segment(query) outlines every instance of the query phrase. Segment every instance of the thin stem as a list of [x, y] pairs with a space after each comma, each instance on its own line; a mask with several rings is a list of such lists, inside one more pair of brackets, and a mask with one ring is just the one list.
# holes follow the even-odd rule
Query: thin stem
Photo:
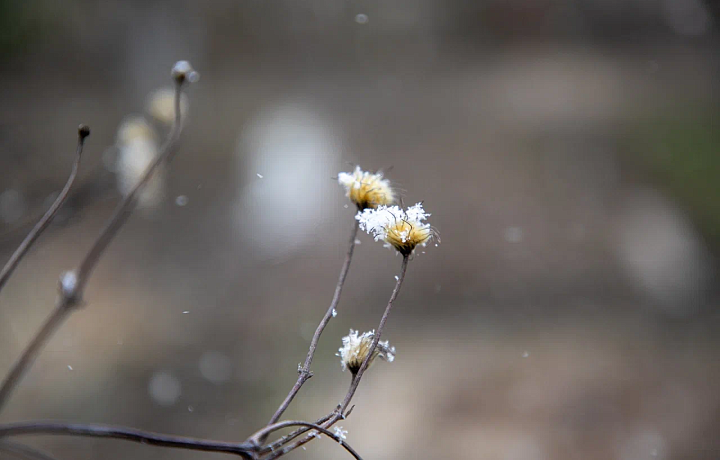
[[[388, 318], [394, 302], [396, 299], [405, 277], [409, 260], [409, 255], [403, 255], [403, 260], [401, 266], [401, 271], [375, 334], [373, 341], [367, 355], [356, 374], [354, 375], [347, 393], [342, 403], [338, 405], [337, 410], [333, 412], [327, 422], [323, 423], [323, 428], [329, 428], [339, 420], [345, 417], [344, 413], [351, 401], [359, 384], [363, 374], [368, 367], [370, 358], [377, 346]], [[305, 444], [313, 439], [313, 436], [306, 436], [284, 448], [282, 451], [275, 452], [264, 459], [266, 460], [273, 460]]]
[[58, 302], [50, 315], [19, 358], [14, 364], [0, 387], [0, 412], [1, 412], [10, 395], [19, 381], [35, 359], [48, 339], [52, 336], [56, 329], [60, 326], [73, 310], [66, 298], [61, 298]]
[[[269, 445], [265, 446], [261, 449], [261, 453], [265, 453], [276, 450], [294, 439], [310, 430], [310, 428], [302, 427], [278, 439]], [[321, 418], [314, 422], [317, 425], [321, 425], [327, 421], [334, 415], [332, 413]]]
[[120, 426], [99, 425], [41, 421], [32, 421], [0, 425], [0, 437], [31, 434], [42, 435], [64, 435], [111, 438], [165, 447], [211, 452], [215, 452], [240, 455], [245, 458], [252, 458], [251, 453], [256, 449], [253, 445], [246, 443], [236, 443], [201, 439], [188, 437], [169, 435]]
[[[319, 324], [311, 340], [307, 356], [303, 365], [299, 370], [299, 375], [296, 382], [266, 426], [270, 426], [277, 422], [288, 407], [306, 381], [312, 377], [312, 373], [310, 368], [321, 335], [336, 311], [351, 262], [354, 250], [356, 238], [359, 226], [359, 222], [355, 219], [349, 241], [348, 248], [331, 303], [328, 309]], [[266, 438], [266, 435], [259, 440], [262, 444]]]
[[42, 451], [23, 444], [9, 441], [0, 441], [0, 452], [4, 451], [11, 454], [19, 458], [22, 458], [30, 460], [56, 460], [54, 457]]
[[161, 148], [159, 154], [146, 170], [138, 182], [118, 205], [112, 216], [82, 261], [77, 272], [77, 293], [80, 298], [91, 273], [103, 253], [107, 248], [122, 226], [127, 220], [135, 207], [137, 195], [153, 176], [159, 166], [171, 157], [182, 130], [182, 123], [180, 105], [183, 83], [176, 81], [174, 102], [175, 118], [171, 131]]
[[354, 457], [359, 460], [363, 460], [361, 458], [343, 439], [321, 426], [313, 423], [302, 421], [284, 421], [270, 425], [257, 432], [250, 437], [252, 445], [255, 445], [254, 441], [264, 437], [275, 431], [292, 426], [301, 426], [316, 430], [326, 435], [336, 441], [348, 451]]
[[341, 414], [347, 409], [350, 403], [364, 373], [367, 369], [371, 358], [379, 342], [384, 328], [392, 308], [393, 304], [397, 297], [405, 277], [409, 260], [409, 255], [403, 255], [401, 270], [392, 293], [377, 329], [376, 329], [373, 341], [367, 355], [353, 379], [345, 398], [341, 405], [339, 412]]
[[135, 196], [150, 179], [159, 165], [171, 155], [178, 139], [182, 128], [182, 123], [180, 107], [180, 99], [182, 92], [182, 81], [176, 80], [175, 93], [175, 120], [171, 132], [163, 145], [157, 158], [147, 169], [140, 180], [119, 204], [110, 220], [100, 234], [74, 274], [74, 279], [72, 283], [61, 282], [60, 299], [50, 316], [15, 363], [0, 389], [0, 412], [12, 391], [34, 360], [44, 345], [50, 338], [68, 315], [74, 311], [81, 302], [83, 290], [95, 265], [104, 251], [130, 215], [135, 206]]
[[89, 134], [89, 129], [84, 125], [80, 125], [78, 132], [78, 138], [75, 157], [70, 174], [63, 188], [51, 206], [28, 234], [7, 262], [0, 273], [0, 292], [10, 277], [34, 242], [38, 239], [41, 234], [49, 225], [66, 200], [77, 175], [82, 155], [85, 139]]

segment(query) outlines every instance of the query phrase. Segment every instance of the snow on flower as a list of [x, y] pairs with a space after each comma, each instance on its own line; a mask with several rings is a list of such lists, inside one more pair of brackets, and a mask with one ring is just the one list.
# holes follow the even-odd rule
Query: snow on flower
[[375, 208], [379, 206], [392, 204], [395, 200], [395, 194], [388, 180], [383, 178], [382, 172], [373, 173], [364, 171], [357, 165], [353, 172], [341, 172], [338, 176], [338, 182], [346, 189], [346, 195], [360, 210], [368, 208]]
[[[368, 355], [375, 335], [375, 330], [360, 334], [356, 331], [351, 329], [349, 335], [342, 338], [343, 347], [339, 349], [337, 354], [341, 359], [341, 364], [343, 371], [349, 369], [354, 375], [358, 372], [363, 362]], [[393, 361], [395, 357], [395, 348], [390, 346], [388, 341], [379, 341], [368, 363], [368, 367], [372, 364], [375, 358], [379, 357], [389, 362]]]
[[410, 255], [418, 244], [424, 246], [430, 239], [437, 236], [436, 232], [429, 224], [424, 222], [430, 214], [425, 212], [421, 202], [404, 210], [397, 206], [380, 206], [376, 209], [365, 209], [358, 212], [355, 218], [359, 221], [360, 228], [368, 233], [373, 235], [376, 241], [381, 240], [393, 247], [403, 255]]

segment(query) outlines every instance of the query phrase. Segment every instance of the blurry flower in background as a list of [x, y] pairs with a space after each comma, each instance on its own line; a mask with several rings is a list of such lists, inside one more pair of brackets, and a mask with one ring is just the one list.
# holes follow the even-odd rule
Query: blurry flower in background
[[[175, 118], [175, 90], [170, 87], [166, 87], [157, 90], [150, 94], [146, 106], [146, 111], [152, 118], [168, 128], [172, 126]], [[180, 99], [180, 110], [183, 121], [187, 115], [189, 104], [188, 96], [183, 92]]]
[[706, 255], [709, 251], [702, 242], [686, 216], [670, 203], [657, 193], [651, 190], [639, 189], [624, 203], [619, 223], [619, 259], [628, 276], [661, 308], [667, 313], [685, 315], [695, 312], [708, 286], [711, 270], [711, 265]]
[[244, 128], [240, 136], [236, 153], [238, 157], [238, 173], [241, 178], [234, 215], [234, 220], [241, 236], [259, 259], [277, 261], [291, 257], [305, 246], [316, 240], [316, 230], [334, 218], [327, 210], [328, 204], [337, 202], [337, 190], [331, 178], [337, 174], [337, 158], [341, 151], [334, 128], [330, 122], [309, 107], [301, 104], [287, 104], [262, 112]]
[[[358, 331], [350, 329], [349, 335], [342, 338], [343, 347], [339, 349], [336, 355], [340, 357], [343, 371], [349, 369], [353, 375], [358, 372], [363, 362], [367, 357], [371, 347], [375, 334], [374, 330], [358, 335]], [[368, 369], [377, 356], [389, 362], [394, 361], [395, 355], [395, 347], [390, 347], [388, 341], [379, 341], [368, 363]]]
[[[117, 177], [118, 189], [123, 196], [127, 196], [159, 153], [157, 135], [152, 127], [143, 117], [134, 116], [127, 119], [120, 125], [117, 135], [117, 145], [118, 153], [115, 170]], [[139, 207], [150, 208], [159, 205], [165, 194], [165, 168], [159, 167], [137, 197]]]
[[352, 173], [341, 172], [338, 176], [338, 182], [345, 188], [347, 197], [361, 210], [367, 208], [376, 208], [381, 205], [391, 205], [395, 200], [395, 195], [389, 181], [383, 178], [382, 172], [372, 173], [363, 170], [357, 165]]
[[373, 235], [376, 241], [382, 240], [402, 254], [407, 255], [411, 254], [417, 245], [425, 245], [431, 238], [435, 237], [436, 233], [429, 224], [423, 222], [430, 214], [425, 212], [422, 203], [418, 203], [405, 210], [397, 206], [381, 206], [376, 209], [366, 209], [360, 212], [356, 216], [361, 229]]

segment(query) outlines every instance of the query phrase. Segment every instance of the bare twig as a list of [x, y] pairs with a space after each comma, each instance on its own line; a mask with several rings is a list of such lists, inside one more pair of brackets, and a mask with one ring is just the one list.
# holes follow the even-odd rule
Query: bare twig
[[[355, 219], [349, 241], [348, 249], [339, 277], [331, 303], [324, 316], [317, 327], [310, 344], [307, 356], [303, 365], [299, 370], [299, 375], [295, 384], [268, 423], [267, 426], [270, 426], [277, 422], [288, 407], [305, 382], [313, 376], [310, 368], [321, 335], [330, 320], [336, 313], [336, 309], [338, 305], [343, 287], [348, 273], [354, 250], [359, 224]], [[267, 436], [259, 438], [259, 442], [263, 443]]]
[[7, 262], [0, 273], [0, 292], [12, 274], [34, 242], [38, 239], [41, 234], [50, 224], [58, 211], [64, 203], [68, 196], [77, 174], [82, 155], [85, 139], [89, 136], [90, 132], [89, 128], [85, 125], [80, 125], [78, 129], [78, 138], [75, 158], [72, 167], [71, 172], [63, 188], [51, 206], [28, 234]]
[[150, 180], [160, 165], [172, 156], [178, 140], [182, 131], [182, 116], [180, 106], [184, 80], [176, 80], [174, 105], [175, 119], [170, 133], [161, 147], [159, 154], [146, 170], [138, 182], [116, 208], [112, 216], [82, 261], [77, 271], [77, 292], [80, 297], [91, 273], [101, 256], [135, 208], [136, 197], [141, 190]]
[[355, 458], [359, 460], [362, 460], [360, 456], [339, 436], [331, 432], [325, 428], [317, 424], [303, 421], [284, 421], [267, 426], [250, 437], [251, 441], [251, 444], [256, 445], [256, 441], [267, 436], [268, 435], [273, 432], [287, 427], [296, 426], [301, 426], [313, 429], [328, 436], [337, 442], [342, 446]]
[[45, 343], [53, 334], [57, 328], [61, 325], [72, 310], [67, 298], [62, 297], [57, 304], [48, 318], [19, 358], [13, 365], [10, 371], [0, 387], [0, 411], [1, 411], [9, 396], [25, 372], [36, 358]]
[[111, 438], [165, 447], [240, 455], [244, 458], [252, 458], [252, 453], [256, 447], [248, 443], [238, 443], [209, 440], [163, 434], [126, 427], [116, 426], [43, 421], [31, 421], [0, 425], [0, 437], [34, 434], [39, 435], [63, 435]]
[[[409, 255], [404, 255], [401, 267], [401, 271], [382, 317], [379, 325], [375, 332], [373, 342], [360, 368], [353, 378], [347, 393], [344, 399], [330, 416], [326, 422], [321, 425], [325, 428], [328, 428], [346, 416], [344, 413], [351, 401], [360, 382], [362, 376], [368, 367], [371, 358], [377, 346], [395, 300], [398, 294], [405, 277], [409, 260]], [[267, 460], [273, 460], [299, 447], [312, 440], [314, 436], [307, 436], [278, 451], [272, 453], [264, 459]]]
[[31, 460], [57, 460], [54, 457], [42, 451], [23, 444], [5, 440], [0, 441], [0, 452], [6, 452], [19, 458]]
[[341, 406], [338, 412], [341, 416], [348, 407], [364, 373], [367, 369], [372, 356], [378, 344], [380, 339], [394, 302], [396, 299], [405, 277], [409, 260], [409, 255], [404, 255], [401, 266], [401, 270], [390, 298], [374, 336], [373, 342], [369, 350], [367, 355], [353, 379], [351, 385]]
[[[278, 439], [272, 443], [263, 447], [261, 450], [261, 453], [265, 453], [276, 450], [294, 439], [299, 436], [311, 430], [311, 428], [306, 427], [302, 427]], [[332, 413], [315, 421], [314, 424], [321, 425], [330, 419], [333, 415]]]
[[104, 251], [130, 215], [135, 206], [137, 195], [143, 187], [151, 178], [157, 167], [171, 156], [182, 129], [180, 102], [183, 86], [185, 82], [185, 78], [175, 78], [175, 121], [171, 130], [157, 157], [146, 170], [141, 178], [124, 199], [120, 202], [112, 216], [75, 272], [66, 273], [60, 281], [60, 298], [50, 316], [16, 362], [0, 388], [0, 412], [6, 402], [9, 395], [32, 363], [46, 342], [63, 322], [75, 309], [81, 303], [83, 291], [93, 269]]

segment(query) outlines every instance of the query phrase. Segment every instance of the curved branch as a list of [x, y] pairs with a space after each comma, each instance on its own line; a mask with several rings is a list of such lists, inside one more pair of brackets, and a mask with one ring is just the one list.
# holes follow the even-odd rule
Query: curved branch
[[139, 181], [119, 204], [114, 213], [75, 272], [67, 272], [60, 281], [60, 298], [53, 311], [40, 330], [33, 338], [28, 346], [12, 367], [10, 372], [0, 388], [0, 412], [10, 394], [45, 344], [63, 322], [75, 309], [81, 302], [84, 288], [88, 281], [91, 273], [103, 253], [132, 212], [136, 202], [135, 198], [138, 193], [151, 178], [158, 166], [171, 157], [182, 129], [182, 122], [180, 106], [184, 78], [175, 78], [175, 120], [171, 132], [163, 145], [157, 158], [148, 167]]
[[[392, 293], [375, 334], [372, 344], [365, 359], [361, 365], [360, 368], [353, 378], [347, 393], [343, 401], [331, 415], [327, 422], [326, 421], [322, 426], [327, 429], [341, 419], [345, 417], [344, 413], [351, 401], [360, 382], [361, 377], [367, 369], [369, 364], [369, 360], [377, 346], [393, 305], [396, 299], [405, 277], [409, 260], [409, 255], [403, 255], [401, 270]], [[268, 456], [265, 460], [273, 460], [305, 444], [313, 439], [313, 436], [308, 436], [296, 441], [279, 451]]]
[[[351, 454], [355, 458], [359, 460], [363, 459], [341, 438], [320, 425], [313, 423], [302, 421], [294, 421], [284, 421], [267, 426], [250, 437], [252, 445], [256, 445], [252, 442], [268, 435], [273, 432], [291, 426], [301, 426], [313, 429], [328, 436], [337, 442]], [[311, 434], [310, 436], [314, 437], [316, 436]]]
[[0, 437], [34, 434], [39, 435], [62, 435], [109, 438], [124, 440], [163, 447], [178, 448], [201, 451], [234, 454], [247, 458], [252, 458], [251, 453], [256, 449], [253, 445], [246, 443], [236, 443], [210, 440], [179, 436], [169, 435], [120, 426], [69, 423], [45, 421], [32, 421], [0, 425]]
[[49, 225], [68, 197], [71, 188], [75, 180], [80, 164], [85, 139], [89, 136], [90, 132], [89, 128], [85, 125], [80, 125], [78, 129], [78, 138], [75, 157], [70, 174], [63, 188], [51, 206], [28, 234], [15, 251], [5, 265], [0, 273], [0, 292], [10, 277], [34, 242], [38, 239], [40, 235]]

